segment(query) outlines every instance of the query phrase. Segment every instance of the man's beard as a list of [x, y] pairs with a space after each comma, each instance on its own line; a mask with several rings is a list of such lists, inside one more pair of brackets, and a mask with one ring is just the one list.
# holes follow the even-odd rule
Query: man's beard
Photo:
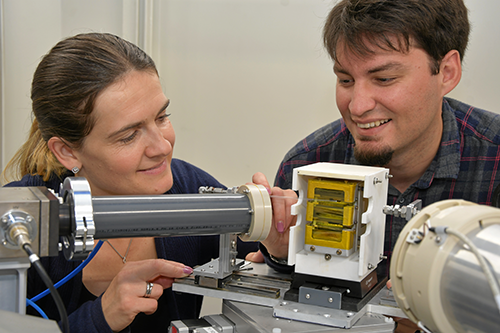
[[384, 147], [381, 151], [373, 151], [367, 150], [363, 151], [356, 146], [354, 148], [354, 156], [358, 162], [362, 165], [371, 166], [377, 166], [382, 167], [387, 165], [391, 160], [394, 152], [395, 151], [388, 147]]

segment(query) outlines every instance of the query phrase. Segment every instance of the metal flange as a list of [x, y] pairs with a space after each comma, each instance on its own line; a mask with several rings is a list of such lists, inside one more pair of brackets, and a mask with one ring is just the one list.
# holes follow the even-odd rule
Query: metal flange
[[72, 219], [72, 231], [70, 235], [62, 237], [62, 250], [67, 260], [73, 260], [84, 259], [94, 249], [94, 236], [96, 230], [93, 217], [93, 212], [92, 199], [89, 182], [83, 177], [67, 177], [61, 187], [60, 193], [64, 203], [68, 203], [70, 207], [70, 212]]

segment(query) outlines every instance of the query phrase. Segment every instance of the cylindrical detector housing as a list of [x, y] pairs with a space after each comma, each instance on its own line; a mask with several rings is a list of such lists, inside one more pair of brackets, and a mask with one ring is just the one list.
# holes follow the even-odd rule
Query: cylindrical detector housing
[[[461, 241], [452, 235], [437, 235], [428, 231], [424, 224], [434, 227], [446, 226], [464, 234], [480, 249], [481, 253], [493, 267], [496, 277], [500, 279], [500, 209], [476, 204], [461, 200], [445, 200], [428, 206], [410, 220], [401, 233], [394, 249], [390, 270], [393, 292], [398, 305], [413, 322], [421, 322], [433, 332], [497, 332], [500, 327], [500, 316], [491, 289], [477, 260]], [[422, 231], [424, 235], [420, 243], [407, 242], [407, 237], [414, 228]]]
[[235, 233], [240, 233], [244, 235], [244, 240], [253, 241], [265, 240], [271, 227], [272, 215], [269, 194], [263, 186], [257, 185], [245, 185], [235, 193], [186, 194], [174, 195], [104, 196], [92, 197], [93, 217], [96, 229], [95, 238], [102, 239], [130, 237], [201, 235]]

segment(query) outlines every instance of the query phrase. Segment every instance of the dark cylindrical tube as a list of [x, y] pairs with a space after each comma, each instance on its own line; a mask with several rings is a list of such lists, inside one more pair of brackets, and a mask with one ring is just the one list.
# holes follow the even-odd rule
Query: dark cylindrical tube
[[59, 205], [59, 213], [58, 217], [59, 221], [59, 235], [70, 235], [72, 231], [72, 227], [71, 222], [72, 221], [71, 208], [69, 203], [64, 203]]
[[252, 220], [252, 209], [249, 198], [243, 194], [185, 194], [181, 195], [131, 196], [119, 196], [97, 197], [92, 198], [94, 224], [96, 229], [95, 239], [103, 239], [129, 237], [200, 235], [232, 233], [244, 233], [249, 230]]

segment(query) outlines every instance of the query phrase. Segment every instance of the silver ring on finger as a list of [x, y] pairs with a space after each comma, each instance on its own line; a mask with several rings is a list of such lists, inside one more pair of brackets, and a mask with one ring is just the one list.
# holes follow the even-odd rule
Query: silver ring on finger
[[143, 297], [145, 298], [149, 298], [151, 295], [153, 287], [153, 283], [149, 282], [145, 282], [147, 283], [146, 290], [146, 291]]

